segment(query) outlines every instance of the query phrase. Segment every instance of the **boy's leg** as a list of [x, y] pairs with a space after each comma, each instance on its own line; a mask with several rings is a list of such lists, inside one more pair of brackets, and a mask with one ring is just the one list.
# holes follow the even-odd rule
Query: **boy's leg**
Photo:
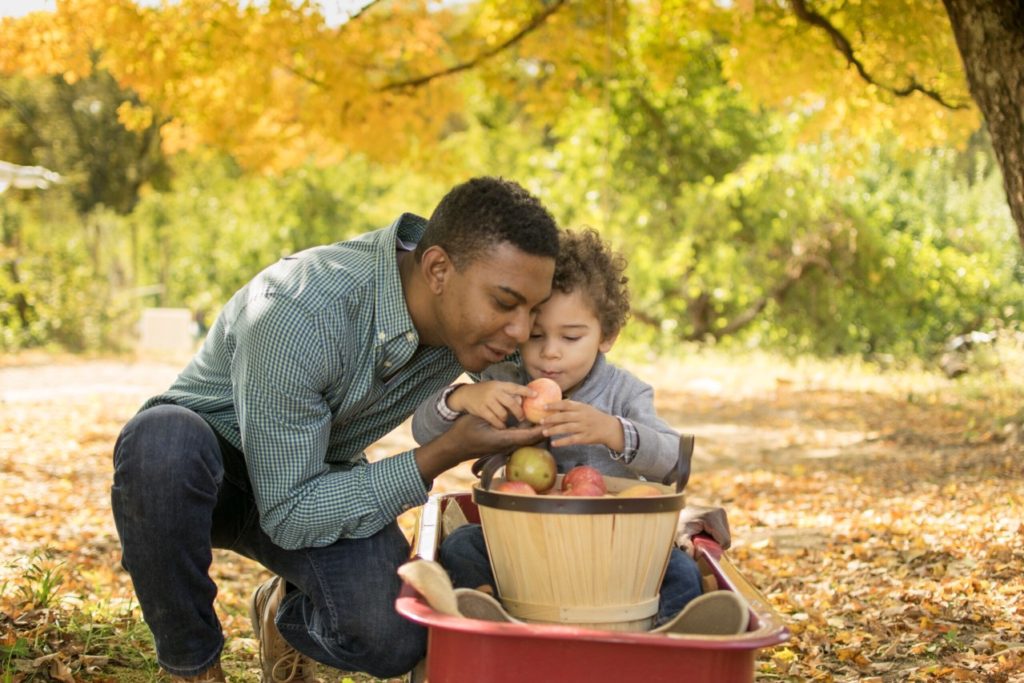
[[[287, 551], [274, 545], [256, 524], [245, 531], [233, 549], [260, 562], [288, 583], [273, 621], [280, 637], [305, 656], [339, 670], [367, 672], [378, 678], [399, 676], [411, 670], [426, 654], [426, 629], [400, 616], [393, 606], [402, 585], [396, 569], [409, 559], [410, 548], [397, 523], [393, 522], [373, 536], [360, 539], [342, 539], [328, 546]], [[260, 637], [278, 637], [272, 633], [263, 633]]]
[[497, 596], [496, 584], [491, 567], [482, 528], [479, 524], [465, 524], [446, 537], [439, 548], [438, 559], [441, 565], [448, 571], [454, 587], [483, 590]]
[[195, 676], [218, 662], [224, 638], [213, 605], [217, 589], [208, 572], [212, 560], [211, 524], [223, 478], [224, 470], [217, 439], [211, 428], [199, 415], [178, 406], [156, 406], [134, 416], [124, 427], [114, 448], [114, 478], [111, 494], [113, 516], [122, 547], [122, 564], [130, 575], [146, 622], [153, 633], [159, 665], [176, 676]]
[[660, 625], [673, 617], [689, 602], [702, 593], [702, 583], [700, 571], [696, 561], [683, 551], [678, 548], [673, 548], [671, 552], [669, 562], [660, 592], [659, 610], [657, 616], [655, 626]]

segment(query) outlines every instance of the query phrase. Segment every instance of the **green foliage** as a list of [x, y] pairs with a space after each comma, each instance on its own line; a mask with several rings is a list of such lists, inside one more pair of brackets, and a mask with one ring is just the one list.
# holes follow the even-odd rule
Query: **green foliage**
[[0, 79], [0, 159], [27, 165], [42, 165], [61, 174], [78, 211], [84, 214], [100, 205], [122, 214], [132, 211], [143, 185], [166, 187], [168, 168], [161, 148], [161, 138], [158, 124], [151, 121], [137, 131], [125, 129], [118, 112], [122, 105], [139, 105], [137, 96], [121, 88], [106, 71], [96, 71], [86, 78], [69, 83], [62, 75], [44, 79], [31, 79], [15, 76]]
[[940, 148], [923, 153], [906, 152], [897, 142], [875, 143], [865, 156], [861, 142], [827, 138], [814, 145], [794, 142], [800, 118], [785, 119], [755, 107], [724, 81], [707, 37], [691, 33], [679, 46], [674, 59], [685, 67], [669, 75], [655, 71], [640, 56], [590, 77], [605, 80], [607, 103], [576, 98], [555, 122], [531, 129], [528, 117], [500, 100], [489, 100], [448, 144], [470, 148], [475, 170], [511, 169], [537, 191], [566, 226], [595, 225], [629, 257], [635, 317], [625, 336], [668, 347], [687, 341], [763, 346], [793, 353], [886, 355], [931, 354], [951, 336], [970, 330], [1019, 325], [1023, 259], [1013, 240], [1013, 230], [988, 142], [976, 138], [966, 152]]
[[725, 49], [714, 36], [691, 31], [671, 47], [672, 70], [663, 69], [664, 44], [644, 37], [656, 28], [637, 18], [630, 50], [598, 68], [590, 61], [574, 73], [583, 94], [566, 96], [567, 107], [555, 115], [532, 109], [482, 78], [459, 82], [466, 109], [448, 121], [439, 147], [405, 150], [408, 166], [397, 169], [355, 155], [329, 166], [305, 165], [277, 175], [253, 175], [227, 156], [204, 152], [174, 158], [175, 179], [165, 192], [146, 190], [128, 215], [98, 205], [84, 213], [72, 186], [0, 198], [0, 346], [5, 349], [50, 345], [79, 350], [126, 346], [140, 306], [187, 306], [207, 325], [230, 295], [260, 270], [287, 254], [386, 225], [405, 210], [427, 216], [447, 187], [470, 175], [492, 174], [515, 178], [541, 197], [565, 227], [594, 226], [627, 255], [635, 313], [625, 337], [666, 349], [686, 343], [746, 345], [794, 353], [876, 355], [932, 355], [955, 333], [1020, 325], [1024, 268], [988, 142], [979, 135], [961, 152], [947, 147], [912, 153], [897, 140], [821, 139], [814, 144], [797, 142], [802, 119], [762, 109], [723, 77], [717, 56]]
[[218, 155], [180, 158], [173, 192], [147, 194], [133, 214], [122, 221], [122, 229], [130, 233], [137, 248], [132, 255], [134, 282], [154, 293], [142, 301], [161, 306], [186, 306], [211, 315], [246, 281], [279, 258], [316, 245], [336, 242], [390, 223], [403, 210], [429, 212], [430, 202], [417, 201], [417, 182], [388, 171], [372, 167], [364, 160], [356, 157], [331, 168], [304, 167], [276, 176], [248, 176], [228, 158]]

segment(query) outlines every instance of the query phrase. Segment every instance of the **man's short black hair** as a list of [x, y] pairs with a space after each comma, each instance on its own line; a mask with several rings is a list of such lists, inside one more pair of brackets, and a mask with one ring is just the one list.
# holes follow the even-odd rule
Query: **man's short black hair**
[[514, 181], [496, 177], [477, 177], [456, 186], [445, 195], [434, 210], [415, 252], [418, 261], [427, 248], [438, 245], [446, 251], [456, 268], [460, 268], [502, 243], [508, 243], [531, 255], [556, 258], [558, 253], [559, 234], [555, 220], [539, 200]]

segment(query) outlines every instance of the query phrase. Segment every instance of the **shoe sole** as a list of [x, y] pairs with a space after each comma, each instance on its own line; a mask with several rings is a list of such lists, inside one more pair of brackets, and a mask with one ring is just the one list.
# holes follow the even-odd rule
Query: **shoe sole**
[[745, 601], [733, 592], [724, 589], [703, 594], [687, 604], [679, 614], [667, 623], [652, 630], [651, 632], [677, 636], [705, 635], [720, 636], [737, 635], [746, 631], [749, 624], [749, 608]]

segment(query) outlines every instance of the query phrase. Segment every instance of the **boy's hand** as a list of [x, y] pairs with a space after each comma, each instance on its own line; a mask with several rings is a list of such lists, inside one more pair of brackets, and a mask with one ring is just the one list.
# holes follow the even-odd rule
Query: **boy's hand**
[[615, 417], [607, 414], [588, 404], [570, 400], [563, 400], [547, 404], [546, 408], [552, 412], [540, 422], [544, 428], [543, 434], [547, 437], [555, 436], [551, 441], [551, 447], [557, 447], [582, 444], [602, 444], [614, 451], [621, 452], [624, 447], [624, 437], [621, 422]]
[[681, 512], [677, 527], [677, 546], [694, 557], [695, 551], [692, 541], [692, 537], [700, 533], [705, 533], [709, 535], [724, 549], [728, 549], [731, 545], [731, 536], [726, 510], [720, 507], [689, 505]]
[[490, 380], [469, 384], [461, 385], [450, 394], [447, 399], [448, 407], [455, 412], [471, 414], [486, 420], [490, 425], [498, 429], [504, 428], [509, 415], [513, 415], [518, 423], [525, 419], [522, 407], [522, 398], [536, 396], [536, 391], [515, 383]]

